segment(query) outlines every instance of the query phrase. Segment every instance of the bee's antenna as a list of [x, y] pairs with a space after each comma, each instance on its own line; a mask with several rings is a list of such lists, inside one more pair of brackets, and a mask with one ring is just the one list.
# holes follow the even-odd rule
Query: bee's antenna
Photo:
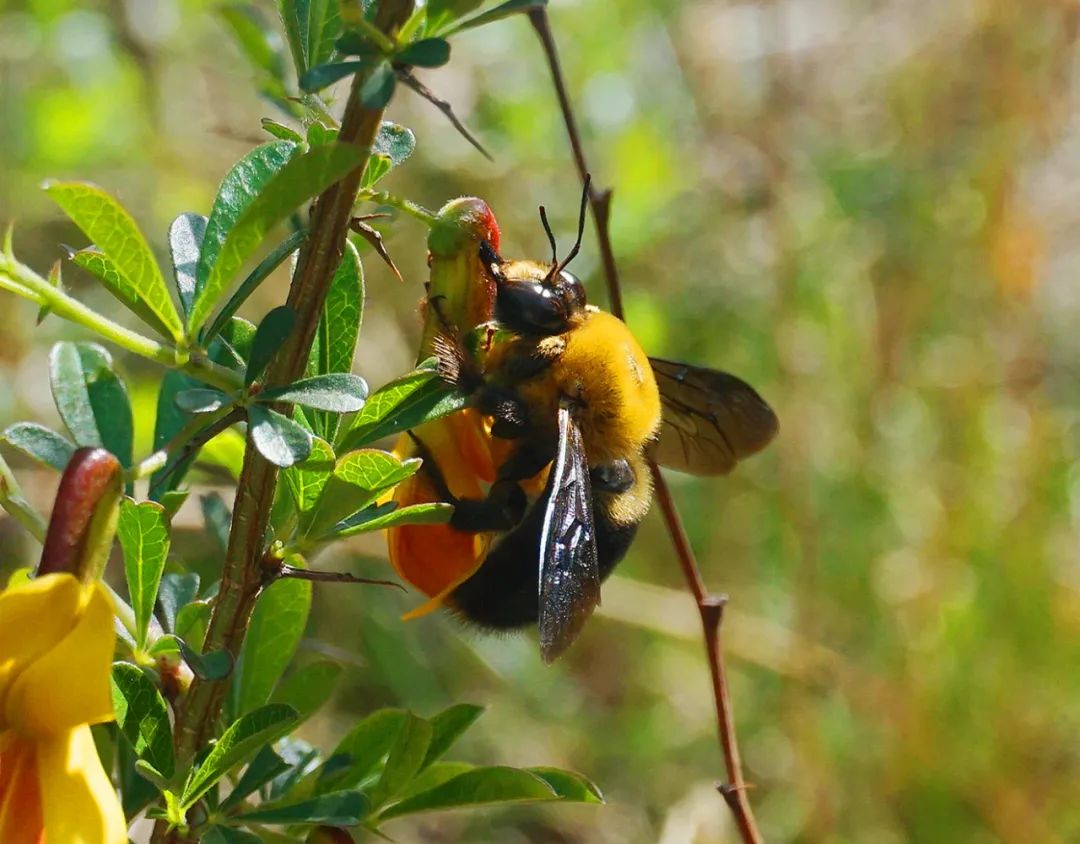
[[552, 266], [558, 265], [556, 240], [548, 220], [545, 207], [540, 204], [539, 209], [540, 217], [551, 247], [552, 253]]
[[578, 227], [577, 238], [573, 247], [564, 259], [557, 266], [555, 273], [561, 272], [574, 258], [578, 254], [582, 242], [587, 212], [589, 192], [591, 181], [591, 174], [585, 174], [579, 216], [579, 223]]

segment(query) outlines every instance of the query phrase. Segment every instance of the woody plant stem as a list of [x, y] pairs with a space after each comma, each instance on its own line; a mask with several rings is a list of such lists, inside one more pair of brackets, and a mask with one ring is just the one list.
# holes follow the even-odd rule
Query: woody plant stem
[[[726, 596], [710, 595], [704, 582], [671, 493], [659, 468], [654, 461], [650, 461], [655, 493], [685, 579], [699, 610], [713, 688], [718, 732], [728, 780], [718, 785], [718, 789], [730, 808], [744, 844], [763, 844], [746, 794], [747, 786], [743, 776], [723, 657], [721, 627]], [[529, 10], [529, 19], [541, 42], [550, 70], [578, 172], [583, 182], [589, 170], [572, 108], [563, 77], [556, 47], [544, 6]], [[597, 188], [594, 181], [588, 190], [588, 199], [593, 215], [612, 312], [622, 320], [623, 312], [620, 284], [609, 232], [609, 222], [612, 191]]]
[[[337, 142], [354, 145], [364, 153], [356, 168], [317, 197], [311, 215], [310, 236], [301, 251], [286, 304], [295, 312], [295, 328], [270, 365], [266, 379], [267, 386], [286, 385], [303, 376], [330, 282], [341, 260], [359, 184], [383, 115], [383, 109], [364, 107], [358, 94], [369, 73], [365, 71], [354, 76]], [[254, 605], [263, 583], [264, 541], [277, 479], [277, 469], [257, 451], [249, 435], [234, 504], [232, 522], [219, 591], [211, 615], [204, 646], [204, 651], [228, 650], [235, 658], [243, 641]], [[207, 681], [196, 677], [177, 715], [175, 738], [178, 765], [187, 765], [212, 736], [225, 699], [228, 681]], [[412, 13], [413, 0], [381, 0], [373, 24], [390, 38]], [[287, 414], [291, 407], [281, 404], [274, 409]]]

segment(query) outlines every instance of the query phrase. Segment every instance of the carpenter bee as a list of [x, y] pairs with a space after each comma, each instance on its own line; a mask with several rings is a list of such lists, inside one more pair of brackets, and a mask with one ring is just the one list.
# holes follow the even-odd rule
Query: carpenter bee
[[542, 657], [550, 663], [572, 643], [600, 599], [600, 584], [624, 556], [652, 501], [650, 459], [698, 475], [725, 474], [740, 460], [763, 448], [778, 432], [777, 416], [747, 383], [725, 373], [647, 357], [624, 322], [587, 303], [582, 283], [565, 268], [580, 250], [586, 210], [587, 184], [575, 245], [561, 262], [543, 207], [539, 210], [553, 250], [551, 263], [503, 260], [490, 243], [480, 243], [480, 260], [495, 289], [494, 322], [475, 331], [471, 345], [447, 325], [434, 344], [441, 376], [469, 396], [471, 406], [488, 422], [484, 430], [506, 444], [495, 459], [493, 483], [484, 499], [455, 496], [442, 476], [442, 461], [416, 436], [415, 450], [426, 459], [421, 470], [433, 495], [456, 504], [447, 537], [490, 536], [490, 541], [472, 545], [479, 567], [444, 596], [444, 602], [463, 617], [485, 628], [508, 629], [538, 623]]

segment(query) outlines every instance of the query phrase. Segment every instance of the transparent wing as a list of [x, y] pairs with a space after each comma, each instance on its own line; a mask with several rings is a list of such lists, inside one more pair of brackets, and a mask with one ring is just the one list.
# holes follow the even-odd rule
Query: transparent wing
[[541, 535], [539, 589], [539, 632], [542, 657], [549, 664], [572, 643], [600, 600], [600, 583], [592, 507], [592, 492], [587, 460], [580, 430], [574, 420], [572, 408], [564, 402], [560, 404], [558, 449], [549, 478], [550, 492]]
[[770, 407], [749, 384], [728, 373], [657, 358], [650, 358], [662, 400], [662, 424], [660, 438], [652, 456], [663, 466], [697, 475], [716, 475], [729, 473], [737, 462], [761, 450], [775, 437], [779, 429], [778, 419]]

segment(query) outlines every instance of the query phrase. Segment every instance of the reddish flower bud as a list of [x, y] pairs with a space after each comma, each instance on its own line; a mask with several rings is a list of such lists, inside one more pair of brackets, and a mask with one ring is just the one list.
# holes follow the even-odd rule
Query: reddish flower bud
[[312, 830], [306, 840], [308, 844], [354, 844], [354, 840], [347, 830], [341, 828], [325, 826], [321, 826]]

